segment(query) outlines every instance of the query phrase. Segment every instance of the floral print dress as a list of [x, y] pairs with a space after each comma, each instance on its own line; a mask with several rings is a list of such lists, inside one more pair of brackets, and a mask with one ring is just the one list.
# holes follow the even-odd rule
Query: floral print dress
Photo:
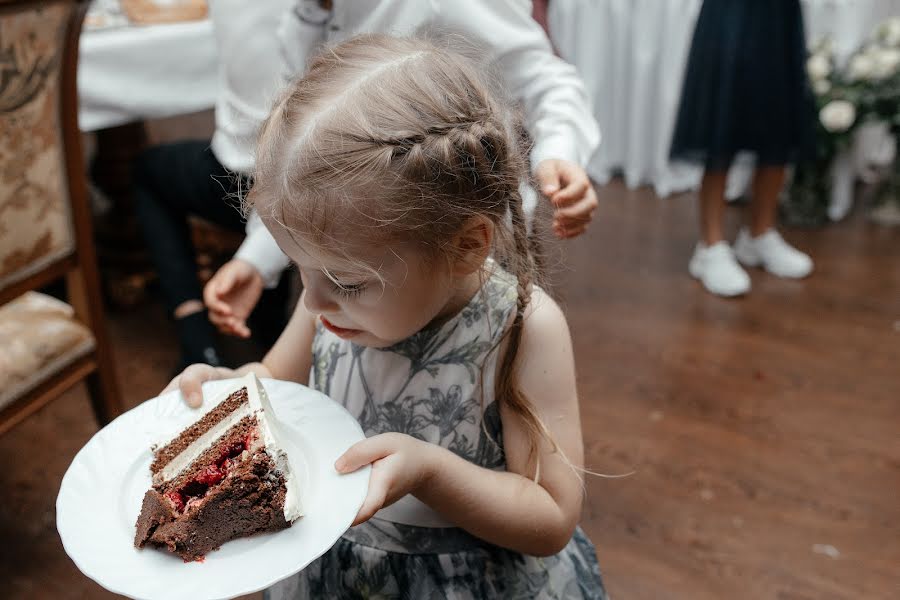
[[[439, 445], [486, 469], [505, 470], [500, 416], [493, 392], [497, 355], [495, 347], [511, 321], [516, 305], [516, 281], [497, 267], [481, 289], [461, 312], [438, 327], [426, 329], [386, 349], [365, 348], [339, 338], [319, 326], [313, 345], [312, 386], [344, 405], [359, 421], [367, 436], [388, 432], [400, 432]], [[265, 595], [270, 600], [390, 598], [468, 600], [491, 598], [516, 599], [606, 599], [593, 546], [579, 527], [562, 552], [542, 559], [491, 545], [454, 526], [410, 495], [346, 532], [332, 549], [299, 573], [273, 586]]]

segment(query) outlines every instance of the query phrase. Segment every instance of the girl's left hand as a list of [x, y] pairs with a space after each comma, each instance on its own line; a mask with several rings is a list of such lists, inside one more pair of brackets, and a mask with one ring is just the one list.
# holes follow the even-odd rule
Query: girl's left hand
[[383, 433], [356, 443], [335, 461], [335, 469], [340, 473], [350, 473], [368, 464], [372, 466], [367, 496], [352, 525], [355, 526], [368, 520], [380, 509], [392, 504], [405, 495], [413, 492], [426, 481], [431, 471], [430, 462], [432, 445], [405, 434], [395, 433]]

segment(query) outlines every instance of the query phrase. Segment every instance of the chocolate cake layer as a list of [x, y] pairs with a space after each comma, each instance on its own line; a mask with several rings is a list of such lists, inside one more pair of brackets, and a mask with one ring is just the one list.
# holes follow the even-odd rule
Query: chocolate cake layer
[[[207, 468], [221, 459], [225, 451], [247, 440], [248, 436], [253, 436], [258, 430], [256, 415], [252, 414], [240, 420], [211, 446], [201, 453], [192, 463], [173, 479], [155, 484], [154, 488], [164, 494], [169, 491], [179, 489], [193, 480]], [[234, 458], [239, 461], [240, 451]]]
[[275, 470], [275, 464], [264, 450], [260, 449], [237, 467], [230, 475], [214, 488], [196, 505], [188, 508], [183, 514], [174, 515], [158, 492], [151, 490], [145, 498], [135, 543], [140, 547], [147, 545], [165, 548], [187, 561], [196, 560], [230, 540], [256, 533], [275, 531], [289, 527], [283, 513], [285, 490], [283, 477]]
[[176, 514], [171, 503], [164, 498], [158, 491], [151, 489], [145, 494], [143, 501], [141, 510], [136, 527], [136, 533], [134, 543], [136, 547], [143, 547], [157, 528], [164, 523], [170, 522], [176, 518]]
[[154, 451], [154, 460], [150, 467], [151, 473], [155, 474], [194, 441], [205, 433], [220, 421], [248, 400], [248, 393], [246, 388], [241, 388], [230, 395], [215, 408], [185, 430], [165, 446]]

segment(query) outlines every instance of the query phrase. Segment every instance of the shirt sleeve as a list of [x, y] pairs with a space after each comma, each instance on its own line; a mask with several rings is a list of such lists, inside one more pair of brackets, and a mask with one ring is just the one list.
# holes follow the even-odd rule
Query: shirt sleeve
[[282, 272], [289, 266], [290, 260], [281, 250], [274, 238], [262, 222], [257, 213], [253, 211], [247, 221], [246, 230], [247, 234], [245, 239], [236, 253], [235, 258], [246, 261], [257, 269], [262, 277], [266, 288], [270, 289], [277, 286]]
[[533, 168], [543, 160], [553, 158], [566, 160], [585, 166], [600, 142], [600, 131], [592, 111], [591, 102], [584, 85], [575, 68], [554, 54], [549, 39], [530, 14], [530, 2], [521, 0], [432, 0], [439, 14], [437, 25], [457, 31], [469, 37], [476, 43], [485, 46], [495, 60], [510, 94], [522, 104], [526, 126], [533, 139], [531, 162]]
[[331, 15], [331, 10], [322, 9], [318, 0], [296, 0], [283, 15], [276, 33], [280, 50], [281, 82], [290, 82], [305, 72], [308, 61], [326, 41], [326, 27]]

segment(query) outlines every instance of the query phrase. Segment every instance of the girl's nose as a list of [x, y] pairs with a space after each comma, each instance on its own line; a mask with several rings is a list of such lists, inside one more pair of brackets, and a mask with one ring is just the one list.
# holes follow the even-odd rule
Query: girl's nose
[[334, 301], [326, 286], [314, 282], [312, 285], [304, 285], [303, 300], [305, 306], [309, 312], [316, 314], [328, 313], [337, 310], [338, 306]]

